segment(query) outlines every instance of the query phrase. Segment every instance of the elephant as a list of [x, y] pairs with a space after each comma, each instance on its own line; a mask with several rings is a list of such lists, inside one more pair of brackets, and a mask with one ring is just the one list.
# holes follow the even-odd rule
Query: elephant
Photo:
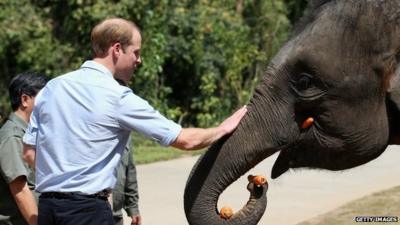
[[184, 206], [186, 217], [190, 225], [256, 225], [266, 210], [267, 199], [266, 197], [267, 185], [256, 186], [249, 183], [250, 198], [246, 205], [229, 219], [220, 218], [217, 208], [218, 197], [227, 187], [260, 162], [275, 153], [279, 154], [272, 168], [271, 178], [276, 179], [290, 169], [302, 168], [323, 169], [334, 171], [349, 169], [366, 163], [378, 157], [390, 144], [399, 144], [400, 126], [400, 0], [310, 0], [305, 14], [295, 27], [288, 40], [281, 48], [271, 61], [256, 87], [247, 107], [248, 111], [234, 132], [215, 143], [202, 155], [191, 171], [184, 191]]

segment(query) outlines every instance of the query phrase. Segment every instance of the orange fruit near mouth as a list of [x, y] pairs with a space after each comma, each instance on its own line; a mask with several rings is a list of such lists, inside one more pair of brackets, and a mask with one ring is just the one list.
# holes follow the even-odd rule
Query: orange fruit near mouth
[[314, 119], [311, 117], [310, 117], [306, 119], [303, 123], [301, 127], [303, 129], [309, 128], [314, 122]]

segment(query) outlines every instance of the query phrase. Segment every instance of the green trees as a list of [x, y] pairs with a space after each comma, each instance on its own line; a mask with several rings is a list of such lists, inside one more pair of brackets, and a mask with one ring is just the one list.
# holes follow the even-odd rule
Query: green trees
[[18, 73], [27, 70], [37, 70], [53, 77], [78, 67], [86, 59], [90, 59], [90, 30], [99, 21], [108, 17], [121, 17], [135, 21], [141, 27], [143, 39], [142, 50], [142, 64], [131, 84], [134, 92], [143, 97], [168, 117], [185, 125], [208, 126], [218, 123], [236, 108], [246, 103], [251, 96], [254, 87], [269, 61], [286, 38], [291, 27], [289, 17], [293, 19], [293, 7], [300, 7], [291, 1], [277, 0], [222, 0], [218, 1], [206, 0], [125, 0], [109, 1], [83, 0], [57, 1], [41, 0], [29, 1], [0, 0], [0, 24], [2, 28], [0, 35], [0, 95], [0, 114], [4, 117], [9, 112], [7, 86], [11, 78]]

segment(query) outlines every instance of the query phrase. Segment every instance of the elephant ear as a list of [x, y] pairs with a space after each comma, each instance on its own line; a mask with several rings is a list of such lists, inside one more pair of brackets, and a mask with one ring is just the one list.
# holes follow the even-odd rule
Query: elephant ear
[[398, 54], [397, 59], [397, 63], [394, 74], [393, 75], [390, 80], [390, 85], [388, 89], [387, 98], [388, 114], [390, 125], [390, 137], [389, 144], [400, 144], [400, 54]]

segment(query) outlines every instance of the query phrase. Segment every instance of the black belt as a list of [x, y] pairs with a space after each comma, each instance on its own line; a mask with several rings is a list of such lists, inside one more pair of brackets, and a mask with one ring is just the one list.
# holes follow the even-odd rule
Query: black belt
[[108, 190], [104, 190], [93, 194], [88, 195], [86, 194], [82, 194], [75, 192], [45, 192], [41, 193], [40, 197], [43, 198], [49, 198], [66, 199], [71, 198], [75, 196], [81, 196], [91, 198], [97, 198], [105, 200], [110, 196], [110, 191]]

